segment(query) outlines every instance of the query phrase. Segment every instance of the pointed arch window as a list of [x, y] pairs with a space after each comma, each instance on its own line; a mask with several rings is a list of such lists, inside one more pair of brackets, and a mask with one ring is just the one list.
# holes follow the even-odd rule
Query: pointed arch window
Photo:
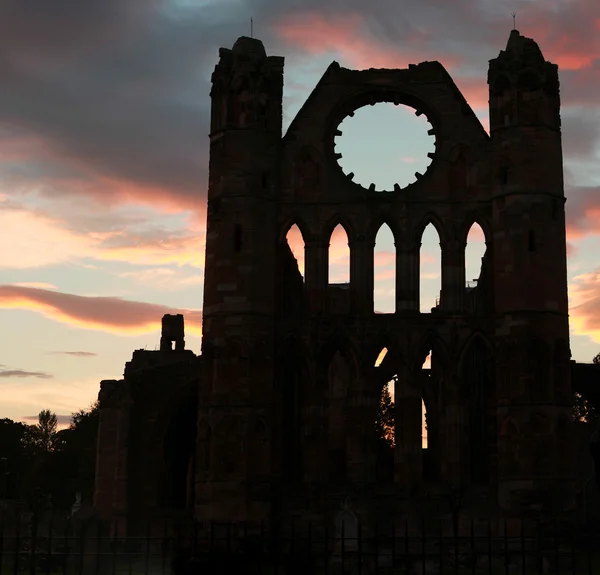
[[379, 229], [375, 239], [374, 254], [374, 307], [375, 313], [394, 313], [396, 310], [396, 253], [394, 236], [389, 226], [384, 223]]
[[338, 224], [333, 230], [330, 237], [328, 258], [329, 262], [328, 275], [328, 282], [330, 285], [335, 284], [350, 284], [350, 251], [348, 234], [342, 225]]
[[433, 223], [429, 223], [424, 230], [422, 235], [420, 253], [420, 281], [419, 285], [420, 301], [420, 309], [421, 313], [430, 313], [439, 306], [441, 295], [441, 250], [439, 233]]

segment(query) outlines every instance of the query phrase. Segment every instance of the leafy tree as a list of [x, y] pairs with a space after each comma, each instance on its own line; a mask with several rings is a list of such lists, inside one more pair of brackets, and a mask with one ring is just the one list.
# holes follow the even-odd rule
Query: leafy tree
[[584, 398], [581, 394], [576, 392], [574, 395], [572, 413], [572, 418], [574, 422], [581, 423], [589, 423], [598, 420], [599, 415], [593, 404]]
[[[583, 397], [580, 393], [575, 392], [573, 398], [572, 418], [574, 422], [583, 423], [589, 423], [598, 420], [600, 416], [595, 406], [587, 399]], [[600, 364], [600, 352], [593, 358], [592, 363], [597, 365]]]
[[395, 406], [389, 390], [389, 385], [385, 385], [381, 394], [376, 417], [376, 426], [377, 436], [383, 440], [388, 447], [393, 447], [395, 442], [394, 438], [395, 422], [394, 410]]
[[57, 415], [49, 410], [42, 410], [38, 415], [38, 424], [27, 426], [27, 432], [24, 438], [25, 447], [37, 453], [47, 453], [52, 451], [54, 447], [54, 442], [57, 431]]
[[83, 498], [91, 499], [93, 495], [95, 478], [96, 451], [99, 420], [99, 402], [95, 401], [87, 408], [72, 414], [72, 422], [70, 427], [71, 435], [69, 436], [70, 442], [77, 454], [77, 474], [78, 489], [82, 494]]
[[23, 441], [28, 427], [23, 423], [6, 418], [0, 420], [0, 456], [3, 460], [0, 460], [0, 497], [13, 498], [17, 497], [20, 493], [20, 478], [24, 474], [25, 456], [23, 445]]
[[52, 451], [44, 463], [45, 474], [45, 480], [41, 486], [43, 493], [51, 495], [55, 505], [63, 509], [68, 509], [73, 502], [76, 493], [81, 492], [84, 499], [92, 499], [94, 490], [96, 451], [96, 444], [99, 416], [99, 409], [98, 402], [94, 402], [86, 409], [82, 409], [72, 414], [72, 419], [69, 427], [53, 434]]

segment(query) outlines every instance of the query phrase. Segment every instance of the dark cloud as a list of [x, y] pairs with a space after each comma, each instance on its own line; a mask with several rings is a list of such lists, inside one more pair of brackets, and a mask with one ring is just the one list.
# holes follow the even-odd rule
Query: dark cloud
[[53, 378], [53, 375], [44, 372], [21, 370], [23, 369], [2, 369], [0, 372], [0, 378], [30, 378], [49, 379]]
[[47, 354], [54, 355], [64, 355], [78, 357], [95, 357], [99, 355], [93, 352], [79, 351], [51, 351]]
[[[124, 195], [151, 200], [168, 196], [181, 206], [203, 207], [207, 169], [210, 74], [217, 60], [219, 46], [231, 46], [237, 37], [248, 33], [248, 18], [253, 15], [258, 35], [264, 40], [269, 53], [290, 56], [288, 63], [308, 62], [310, 52], [281, 33], [282, 28], [316, 13], [334, 25], [341, 18], [356, 17], [356, 37], [394, 55], [406, 53], [456, 62], [455, 75], [481, 79], [473, 91], [484, 94], [487, 63], [505, 45], [512, 23], [506, 9], [488, 0], [456, 0], [449, 10], [447, 2], [408, 0], [400, 6], [395, 0], [366, 3], [361, 0], [277, 0], [249, 0], [243, 3], [217, 2], [184, 3], [164, 0], [4, 0], [0, 6], [0, 150], [19, 138], [32, 140], [22, 148], [23, 157], [6, 159], [0, 166], [1, 177], [15, 190], [27, 187], [27, 182], [36, 182], [36, 188], [51, 196], [90, 196], [107, 203]], [[563, 103], [592, 103], [600, 80], [594, 56], [600, 55], [591, 4], [581, 0], [560, 3], [516, 2], [518, 25], [524, 33], [537, 38], [547, 58], [563, 61]], [[576, 155], [591, 149], [596, 131], [574, 116], [566, 126], [567, 155]]]
[[589, 110], [583, 109], [579, 108], [568, 108], [563, 110], [562, 117], [563, 151], [566, 162], [571, 159], [580, 160], [593, 160], [597, 151], [600, 140], [600, 115]]

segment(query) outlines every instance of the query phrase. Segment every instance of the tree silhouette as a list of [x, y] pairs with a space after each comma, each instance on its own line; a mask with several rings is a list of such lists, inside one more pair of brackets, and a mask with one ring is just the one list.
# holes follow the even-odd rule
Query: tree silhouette
[[[600, 416], [596, 407], [579, 392], [575, 392], [573, 395], [572, 420], [577, 423], [589, 423], [598, 420]], [[593, 357], [592, 363], [597, 365], [600, 364], [600, 352]]]
[[27, 426], [27, 431], [25, 435], [24, 441], [26, 448], [37, 453], [47, 453], [52, 451], [54, 447], [54, 443], [57, 432], [57, 415], [49, 410], [42, 410], [38, 415], [38, 423], [36, 424]]
[[394, 416], [395, 405], [390, 395], [389, 385], [395, 382], [395, 377], [392, 381], [385, 385], [383, 387], [378, 406], [376, 421], [376, 426], [377, 436], [383, 440], [388, 447], [393, 447], [395, 443], [395, 414]]
[[593, 404], [587, 400], [579, 393], [575, 392], [573, 397], [572, 418], [574, 422], [583, 423], [589, 423], [597, 420], [599, 416], [597, 411]]

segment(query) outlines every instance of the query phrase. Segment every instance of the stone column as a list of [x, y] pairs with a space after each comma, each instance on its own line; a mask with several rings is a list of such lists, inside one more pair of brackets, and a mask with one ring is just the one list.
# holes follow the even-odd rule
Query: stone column
[[329, 279], [328, 275], [329, 267], [329, 240], [317, 240], [310, 243], [314, 251], [315, 257], [316, 278], [313, 283], [315, 287], [316, 298], [314, 311], [325, 313], [329, 306], [329, 289], [328, 291]]
[[378, 401], [378, 397], [368, 389], [368, 381], [362, 380], [360, 388], [353, 390], [349, 399], [346, 410], [346, 441], [348, 461], [348, 478], [354, 483], [367, 483], [376, 481], [376, 452], [373, 445], [374, 427]]
[[321, 269], [322, 265], [320, 260], [322, 257], [321, 248], [321, 242], [314, 240], [306, 241], [305, 248], [305, 290], [307, 301], [308, 309], [310, 313], [314, 313], [322, 309], [321, 305], [322, 299], [322, 290], [321, 286], [322, 278]]
[[353, 314], [361, 316], [368, 316], [374, 313], [374, 251], [375, 243], [367, 241], [365, 236], [361, 234], [357, 239], [349, 244], [350, 252], [350, 272], [351, 308]]
[[416, 487], [422, 482], [422, 400], [420, 376], [420, 370], [412, 371], [405, 368], [399, 375], [395, 388], [395, 436], [396, 440], [395, 455], [395, 482], [409, 488]]
[[446, 401], [443, 407], [442, 420], [440, 427], [441, 467], [441, 480], [452, 485], [459, 485], [461, 480], [461, 465], [462, 457], [467, 455], [461, 453], [461, 446], [464, 423], [464, 418], [463, 409], [460, 404], [460, 400], [458, 390], [458, 378], [454, 373], [448, 382], [449, 384], [446, 388]]
[[459, 312], [464, 310], [465, 290], [466, 286], [465, 277], [465, 251], [466, 243], [453, 239], [440, 243], [442, 255], [442, 291], [440, 301], [440, 305], [443, 310], [451, 312]]
[[[99, 417], [95, 480], [94, 509], [104, 519], [108, 519], [111, 515], [114, 504], [115, 472], [117, 458], [119, 419], [119, 406], [111, 402], [111, 405], [101, 405]], [[101, 385], [107, 385], [118, 382], [109, 381], [108, 383], [103, 381]]]
[[114, 510], [115, 514], [123, 517], [127, 515], [128, 501], [127, 495], [128, 489], [128, 456], [129, 444], [130, 414], [133, 400], [128, 398], [120, 400], [119, 419], [117, 437], [117, 453], [115, 471]]
[[416, 245], [412, 246], [402, 243], [396, 247], [396, 311], [407, 310], [419, 311], [419, 255], [420, 243]]

